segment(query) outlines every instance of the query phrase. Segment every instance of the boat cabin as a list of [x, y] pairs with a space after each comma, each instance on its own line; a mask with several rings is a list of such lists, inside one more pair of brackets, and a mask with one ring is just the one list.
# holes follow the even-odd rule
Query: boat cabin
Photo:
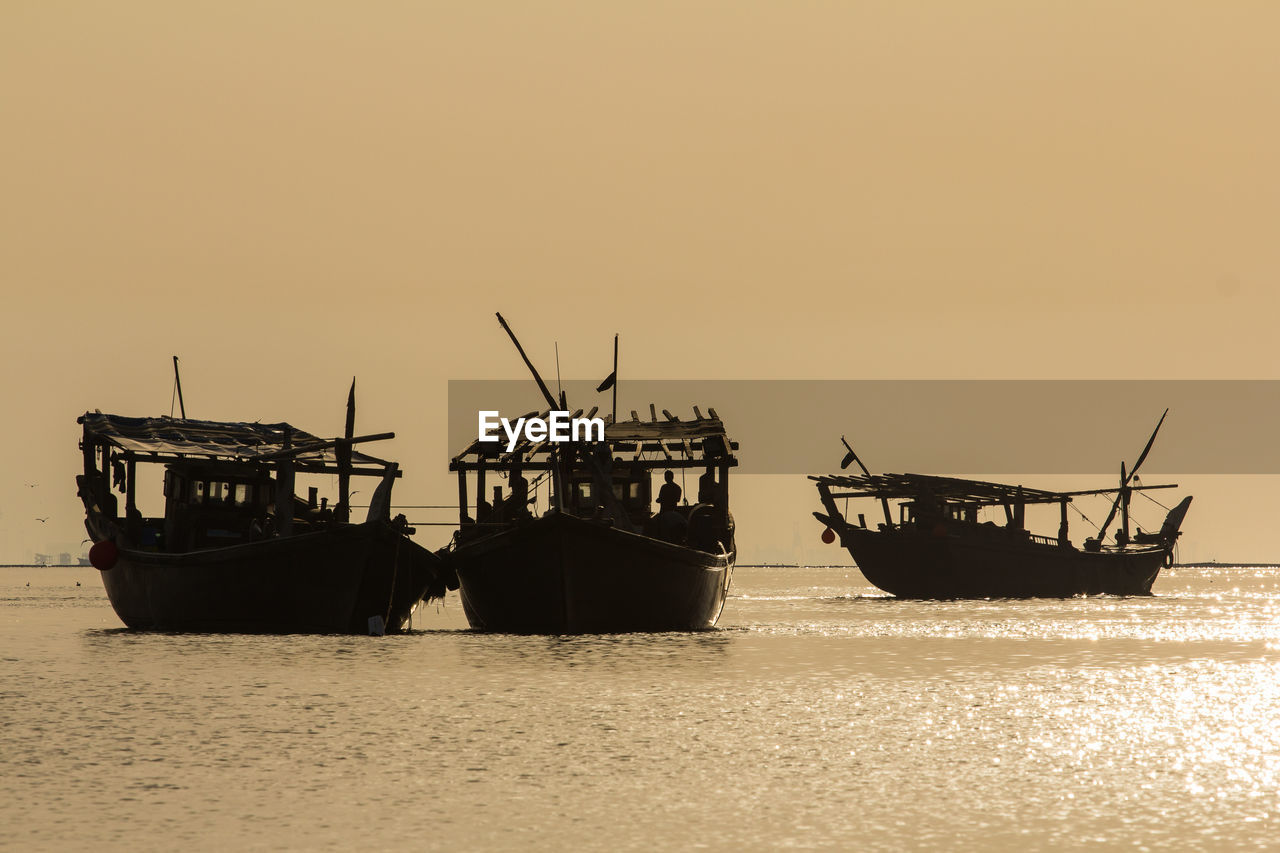
[[[642, 518], [650, 509], [652, 492], [649, 469], [643, 466], [634, 466], [623, 463], [615, 463], [611, 469], [610, 485], [612, 489], [614, 501], [620, 504], [629, 517]], [[592, 515], [603, 503], [593, 473], [579, 468], [570, 470], [567, 475], [568, 480], [567, 509], [577, 515]]]
[[[714, 408], [705, 415], [695, 405], [693, 418], [683, 420], [651, 404], [647, 421], [632, 410], [630, 419], [617, 422], [605, 415], [604, 441], [534, 442], [522, 436], [509, 453], [503, 443], [474, 441], [450, 461], [450, 470], [458, 473], [460, 541], [486, 536], [545, 512], [563, 512], [667, 541], [694, 545], [709, 543], [712, 529], [725, 541], [732, 526], [728, 505], [728, 471], [737, 465], [737, 443], [730, 440]], [[672, 502], [673, 490], [662, 491], [668, 471], [681, 496]], [[524, 416], [547, 418], [549, 411]], [[585, 414], [595, 418], [597, 408]], [[581, 409], [571, 417], [583, 417]]]
[[[127, 546], [145, 551], [188, 552], [307, 532], [349, 522], [349, 485], [351, 476], [377, 476], [383, 478], [369, 514], [388, 511], [390, 481], [401, 475], [397, 465], [351, 449], [353, 443], [391, 437], [387, 434], [326, 440], [283, 423], [274, 424], [217, 422], [175, 418], [134, 418], [89, 412], [81, 417], [84, 474], [76, 479], [89, 512], [90, 533], [96, 540], [122, 533]], [[143, 517], [137, 502], [138, 463], [163, 465], [163, 516]], [[296, 474], [338, 474], [339, 493], [333, 505], [318, 497], [318, 487], [308, 487], [305, 498], [294, 493]], [[118, 496], [124, 496], [123, 513]]]

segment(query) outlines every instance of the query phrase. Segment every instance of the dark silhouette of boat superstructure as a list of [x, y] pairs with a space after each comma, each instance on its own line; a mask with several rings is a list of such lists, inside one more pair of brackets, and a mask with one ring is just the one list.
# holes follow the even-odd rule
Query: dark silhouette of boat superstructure
[[[473, 628], [495, 632], [552, 634], [681, 631], [713, 628], [723, 608], [736, 556], [733, 518], [729, 510], [729, 470], [738, 464], [733, 443], [713, 408], [684, 420], [650, 405], [649, 420], [604, 418], [604, 440], [564, 442], [520, 440], [508, 451], [504, 444], [476, 440], [451, 460], [450, 469], [458, 474], [460, 521], [448, 559], [457, 576], [464, 611]], [[697, 499], [653, 512], [651, 474], [697, 471]], [[553, 397], [503, 321], [550, 407], [539, 416], [546, 419], [553, 410], [568, 411], [566, 402]], [[476, 497], [469, 500], [469, 477]], [[544, 503], [533, 493], [545, 491]], [[580, 408], [571, 417], [584, 417]]]
[[[699, 630], [714, 627], [726, 599], [736, 555], [732, 517], [728, 510], [728, 470], [738, 464], [721, 421], [713, 413], [690, 420], [606, 421], [604, 441], [554, 448], [523, 441], [509, 453], [475, 441], [449, 464], [459, 477], [461, 519], [450, 560], [458, 578], [463, 608], [473, 628], [512, 633], [598, 633]], [[666, 512], [651, 512], [651, 472], [690, 469], [699, 473], [699, 500]], [[526, 474], [536, 475], [550, 489], [545, 513], [531, 512], [519, 486], [504, 498], [499, 483], [490, 502], [485, 493], [486, 477], [503, 477], [508, 484]], [[467, 475], [475, 477], [476, 506], [468, 507]]]
[[[404, 517], [390, 518], [390, 492], [400, 472], [396, 464], [353, 450], [353, 444], [393, 435], [355, 436], [326, 440], [286, 424], [220, 422], [167, 417], [135, 418], [94, 412], [81, 416], [84, 473], [76, 478], [93, 547], [90, 553], [118, 617], [130, 628], [181, 631], [376, 633], [400, 631], [423, 596], [443, 596], [450, 577], [440, 558], [413, 542]], [[144, 518], [135, 503], [138, 464], [164, 465], [164, 516]], [[315, 488], [303, 499], [294, 494], [294, 474], [338, 474], [340, 495], [334, 507], [315, 500]], [[365, 522], [350, 523], [348, 486], [352, 476], [378, 477]], [[124, 511], [119, 511], [117, 492], [124, 495]]]
[[[910, 598], [1066, 597], [1092, 594], [1147, 595], [1162, 568], [1173, 564], [1173, 551], [1192, 497], [1187, 497], [1167, 512], [1159, 531], [1130, 533], [1129, 501], [1134, 492], [1177, 487], [1172, 485], [1134, 485], [1133, 478], [1154, 443], [1155, 432], [1137, 462], [1128, 472], [1122, 464], [1120, 486], [1108, 489], [1059, 492], [982, 481], [915, 474], [870, 474], [850, 448], [842, 467], [856, 460], [864, 474], [813, 476], [825, 511], [813, 513], [834, 535], [823, 533], [828, 542], [837, 537], [870, 583], [896, 596]], [[1115, 494], [1110, 511], [1095, 538], [1086, 539], [1079, 549], [1068, 539], [1068, 507], [1077, 496]], [[1025, 528], [1027, 506], [1057, 503], [1061, 520], [1056, 536], [1035, 535]], [[861, 512], [853, 524], [839, 506], [844, 498], [868, 498], [879, 503], [884, 520], [870, 527]], [[1113, 543], [1106, 543], [1105, 534], [1118, 509], [1123, 520]], [[983, 510], [1003, 510], [1003, 523], [978, 520]], [[897, 519], [889, 502], [897, 504]]]

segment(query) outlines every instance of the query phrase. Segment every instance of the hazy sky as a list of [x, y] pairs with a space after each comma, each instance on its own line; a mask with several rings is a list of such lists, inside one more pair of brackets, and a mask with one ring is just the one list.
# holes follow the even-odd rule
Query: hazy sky
[[[172, 354], [182, 357], [189, 415], [214, 419], [287, 420], [317, 433], [340, 430], [347, 382], [359, 376], [359, 431], [397, 430], [398, 438], [376, 450], [405, 464], [400, 502], [441, 503], [457, 494], [446, 472], [445, 383], [449, 378], [520, 377], [524, 370], [492, 316], [500, 309], [548, 369], [558, 340], [564, 374], [595, 378], [608, 373], [612, 333], [621, 332], [625, 376], [743, 378], [1277, 378], [1274, 328], [1280, 279], [1280, 5], [1269, 2], [785, 2], [58, 3], [5, 0], [0, 6], [0, 268], [3, 283], [4, 473], [0, 480], [0, 562], [74, 547], [84, 534], [75, 493], [77, 415], [89, 408], [138, 415], [169, 412]], [[1275, 477], [1199, 481], [1183, 555], [1280, 558], [1268, 535], [1280, 502]], [[789, 554], [795, 531], [816, 548], [813, 494], [805, 482], [753, 477], [734, 492], [744, 560]], [[1146, 436], [1119, 435], [1116, 454], [1132, 457]]]

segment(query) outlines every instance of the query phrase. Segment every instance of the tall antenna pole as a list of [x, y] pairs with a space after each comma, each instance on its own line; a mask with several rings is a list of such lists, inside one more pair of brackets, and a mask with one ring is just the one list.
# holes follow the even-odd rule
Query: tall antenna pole
[[176, 385], [181, 415], [182, 419], [186, 420], [185, 407], [180, 378], [178, 356], [174, 355], [173, 360]]
[[613, 417], [613, 422], [617, 424], [617, 389], [618, 379], [617, 375], [618, 363], [618, 334], [615, 332], [614, 359], [614, 368], [613, 366], [614, 378], [612, 399]]
[[558, 340], [555, 344], [556, 375], [557, 377], [557, 391], [562, 403], [562, 407], [563, 409], [564, 394], [561, 381], [560, 368], [558, 350]]

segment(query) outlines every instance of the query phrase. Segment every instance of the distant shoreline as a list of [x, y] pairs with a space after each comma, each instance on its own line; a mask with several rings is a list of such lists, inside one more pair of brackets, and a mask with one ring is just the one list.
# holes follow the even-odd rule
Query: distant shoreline
[[[1280, 568], [1280, 563], [1254, 562], [1230, 562], [1209, 561], [1205, 562], [1176, 563], [1170, 569], [1189, 568]], [[736, 568], [844, 568], [855, 569], [856, 566], [849, 564], [804, 564], [770, 563], [752, 564], [738, 563]], [[66, 564], [7, 563], [0, 563], [0, 568], [83, 568], [92, 569], [93, 565]]]
[[[1254, 562], [1231, 562], [1208, 561], [1202, 562], [1175, 563], [1170, 569], [1187, 568], [1280, 568], [1280, 563]], [[738, 563], [736, 568], [846, 568], [855, 569], [856, 566], [849, 564], [828, 564], [820, 565], [775, 563], [753, 564]]]
[[0, 564], [0, 568], [93, 568], [93, 565], [67, 564], [41, 564], [37, 563], [29, 564], [17, 563], [19, 564]]
[[1280, 568], [1280, 563], [1248, 562], [1231, 562], [1207, 561], [1205, 562], [1176, 563], [1170, 568]]

